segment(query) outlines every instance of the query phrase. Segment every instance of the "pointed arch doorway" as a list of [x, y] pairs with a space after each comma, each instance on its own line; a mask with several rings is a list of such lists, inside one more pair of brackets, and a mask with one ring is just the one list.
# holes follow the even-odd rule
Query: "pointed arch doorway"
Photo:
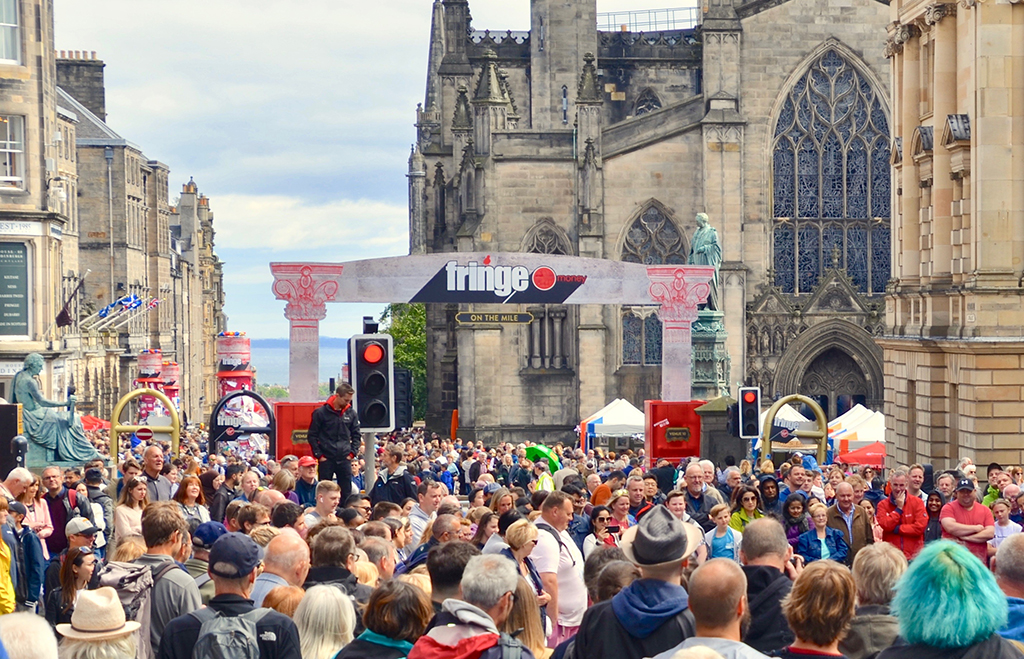
[[813, 399], [826, 411], [827, 419], [832, 420], [848, 411], [857, 404], [868, 405], [868, 385], [863, 371], [857, 363], [847, 352], [837, 347], [832, 347], [819, 354], [807, 367], [803, 374], [798, 392]]

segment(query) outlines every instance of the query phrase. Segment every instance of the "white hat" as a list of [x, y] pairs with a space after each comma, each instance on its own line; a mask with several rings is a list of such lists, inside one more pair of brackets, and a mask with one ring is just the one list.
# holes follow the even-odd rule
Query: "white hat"
[[104, 587], [94, 590], [84, 590], [79, 594], [71, 619], [71, 624], [57, 624], [57, 631], [66, 638], [85, 640], [98, 640], [114, 638], [130, 634], [141, 627], [140, 622], [126, 621], [125, 613], [116, 591], [110, 587]]

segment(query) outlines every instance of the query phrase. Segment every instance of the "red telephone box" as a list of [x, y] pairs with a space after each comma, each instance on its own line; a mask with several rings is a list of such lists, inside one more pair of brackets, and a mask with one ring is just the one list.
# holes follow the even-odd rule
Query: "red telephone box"
[[649, 462], [653, 466], [659, 458], [666, 458], [675, 463], [690, 457], [699, 457], [701, 453], [701, 417], [694, 411], [706, 401], [669, 402], [665, 401], [647, 400], [645, 404], [645, 447]]
[[315, 402], [298, 403], [278, 402], [274, 405], [274, 411], [277, 422], [276, 429], [276, 452], [275, 459], [279, 460], [286, 455], [307, 456], [313, 456], [307, 438], [312, 412], [323, 404]]

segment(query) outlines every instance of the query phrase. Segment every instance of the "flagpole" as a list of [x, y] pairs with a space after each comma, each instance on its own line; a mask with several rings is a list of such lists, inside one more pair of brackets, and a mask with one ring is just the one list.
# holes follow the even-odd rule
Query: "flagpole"
[[156, 298], [149, 298], [149, 300], [145, 302], [138, 308], [131, 311], [129, 316], [121, 321], [113, 325], [112, 329], [117, 329], [123, 326], [129, 322], [141, 312], [144, 311], [149, 311], [157, 307], [151, 303]]
[[[114, 304], [120, 304], [120, 308], [114, 315], [110, 315], [102, 321], [94, 325], [93, 328], [99, 331], [110, 328], [109, 326], [123, 319], [125, 313], [130, 313], [138, 308], [138, 306], [130, 306], [133, 300], [131, 299], [134, 294], [127, 296], [119, 300]], [[136, 301], [139, 298], [135, 297]]]
[[[78, 283], [65, 301], [61, 308], [61, 312], [58, 313], [58, 319], [60, 314], [66, 312], [72, 301], [76, 296], [83, 285], [91, 270], [87, 270], [85, 274], [81, 277], [79, 279]], [[57, 318], [49, 326], [43, 335], [47, 337], [57, 324]]]

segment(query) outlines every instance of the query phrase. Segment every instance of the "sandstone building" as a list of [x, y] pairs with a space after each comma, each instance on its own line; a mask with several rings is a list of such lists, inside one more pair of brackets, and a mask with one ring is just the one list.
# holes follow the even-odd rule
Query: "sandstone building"
[[[10, 381], [30, 351], [43, 354], [47, 363], [41, 377], [44, 396], [64, 400], [68, 385], [75, 385], [79, 411], [108, 417], [118, 399], [134, 386], [140, 349], [162, 349], [164, 358], [182, 363], [182, 411], [197, 422], [214, 406], [215, 373], [211, 370], [214, 336], [225, 328], [221, 263], [213, 251], [212, 211], [191, 180], [184, 188], [179, 209], [169, 197], [170, 170], [165, 164], [147, 157], [139, 146], [121, 137], [107, 124], [102, 62], [92, 53], [54, 51], [52, 3], [44, 0], [0, 0], [0, 282], [8, 282], [0, 294], [0, 397], [9, 395]], [[130, 294], [145, 301], [126, 323], [97, 324], [94, 312]], [[55, 321], [66, 302], [72, 324], [64, 326]]]
[[[595, 0], [533, 0], [530, 32], [474, 31], [467, 0], [434, 0], [425, 99], [417, 112], [418, 138], [409, 161], [410, 252], [522, 251], [616, 259], [653, 264], [686, 262], [696, 212], [707, 212], [723, 246], [722, 296], [731, 366], [727, 382], [760, 384], [768, 398], [797, 391], [818, 398], [833, 418], [858, 402], [880, 410], [883, 403], [881, 336], [885, 327], [885, 291], [890, 277], [892, 116], [889, 100], [889, 66], [883, 52], [890, 7], [875, 0], [712, 0], [688, 24], [676, 13], [668, 25], [634, 26], [634, 16], [598, 17]], [[661, 358], [660, 323], [655, 309], [557, 305], [515, 309], [535, 314], [532, 326], [457, 325], [454, 306], [428, 308], [429, 426], [446, 429], [453, 410], [459, 409], [460, 436], [488, 441], [567, 440], [580, 418], [620, 396], [636, 404], [658, 396]]]
[[893, 85], [894, 182], [896, 203], [893, 208], [893, 280], [886, 310], [887, 333], [880, 342], [885, 352], [885, 412], [889, 420], [890, 455], [902, 462], [954, 463], [961, 455], [973, 456], [978, 465], [992, 461], [1019, 465], [1024, 458], [1021, 436], [1024, 413], [1024, 299], [1021, 295], [1024, 278], [1024, 76], [1024, 4], [1017, 1], [961, 0], [960, 4], [893, 0], [885, 54], [890, 57]]

